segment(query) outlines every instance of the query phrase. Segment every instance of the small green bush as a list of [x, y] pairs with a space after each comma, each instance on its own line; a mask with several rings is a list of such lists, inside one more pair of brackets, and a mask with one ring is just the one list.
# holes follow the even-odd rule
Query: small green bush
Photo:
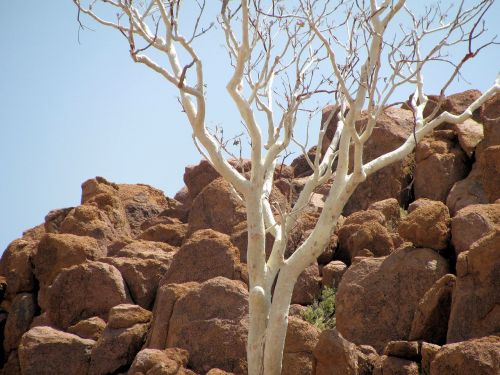
[[313, 304], [307, 307], [301, 314], [304, 320], [312, 324], [321, 330], [334, 328], [336, 324], [335, 314], [336, 292], [335, 288], [325, 287], [322, 291], [319, 300], [315, 300]]

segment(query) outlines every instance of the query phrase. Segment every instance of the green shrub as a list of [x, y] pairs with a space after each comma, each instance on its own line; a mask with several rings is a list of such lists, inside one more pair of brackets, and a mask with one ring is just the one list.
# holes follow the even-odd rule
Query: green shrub
[[325, 287], [322, 291], [319, 300], [315, 300], [313, 304], [307, 307], [301, 314], [304, 320], [312, 324], [321, 330], [334, 328], [336, 324], [335, 315], [336, 292], [335, 288]]

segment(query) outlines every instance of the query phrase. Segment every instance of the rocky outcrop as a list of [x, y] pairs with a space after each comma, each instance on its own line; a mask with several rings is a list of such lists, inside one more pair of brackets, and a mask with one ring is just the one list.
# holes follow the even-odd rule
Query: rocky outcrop
[[316, 327], [296, 317], [289, 317], [283, 357], [282, 373], [292, 375], [313, 374], [314, 364], [313, 351], [316, 346], [320, 332]]

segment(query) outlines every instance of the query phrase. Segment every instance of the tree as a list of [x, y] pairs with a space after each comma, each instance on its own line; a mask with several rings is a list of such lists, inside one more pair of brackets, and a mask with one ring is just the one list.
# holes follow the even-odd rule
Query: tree
[[[294, 285], [301, 272], [323, 252], [344, 206], [357, 186], [376, 171], [407, 156], [421, 139], [442, 123], [459, 123], [464, 121], [490, 97], [500, 91], [500, 78], [461, 114], [439, 113], [440, 102], [429, 116], [423, 116], [428, 99], [424, 90], [423, 68], [432, 63], [448, 63], [447, 78], [441, 92], [441, 98], [466, 61], [474, 57], [485, 47], [494, 43], [494, 39], [484, 42], [485, 27], [482, 18], [494, 0], [482, 0], [466, 9], [464, 0], [455, 8], [443, 9], [438, 5], [424, 9], [423, 16], [408, 8], [404, 0], [337, 1], [303, 0], [292, 1], [222, 0], [216, 20], [203, 27], [207, 8], [204, 0], [185, 5], [181, 0], [92, 0], [73, 0], [78, 8], [78, 21], [83, 29], [82, 14], [123, 34], [129, 46], [131, 59], [153, 70], [178, 89], [179, 100], [193, 131], [193, 139], [200, 152], [232, 186], [235, 194], [246, 204], [248, 229], [249, 327], [247, 350], [249, 374], [280, 374], [289, 306]], [[230, 152], [227, 141], [216, 134], [211, 134], [206, 124], [206, 92], [204, 65], [195, 48], [195, 41], [217, 31], [217, 24], [221, 30], [233, 75], [225, 87], [240, 114], [244, 130], [250, 140], [251, 171], [248, 179], [227, 161], [224, 155]], [[408, 86], [413, 86], [410, 105], [415, 121], [413, 134], [398, 148], [369, 162], [363, 162], [363, 148], [373, 131], [377, 118], [390, 104], [397, 91]], [[277, 160], [294, 144], [303, 150], [309, 165], [313, 171], [296, 201], [289, 210], [273, 206], [270, 197]], [[285, 259], [287, 241], [301, 211], [308, 204], [314, 189], [334, 177], [322, 212], [313, 231], [291, 256]], [[336, 107], [317, 135], [315, 156], [311, 157], [305, 152], [306, 141], [298, 139], [298, 123], [311, 117], [322, 106], [314, 106], [312, 98], [328, 98]], [[455, 63], [446, 55], [448, 49], [463, 43], [466, 53]], [[326, 126], [335, 117], [337, 127], [334, 136], [324, 145]], [[271, 255], [266, 260], [265, 237], [269, 231], [275, 237]], [[363, 112], [369, 118], [363, 127], [356, 124]], [[191, 7], [188, 21], [183, 19], [184, 6]], [[192, 15], [193, 4], [197, 7], [197, 15]]]

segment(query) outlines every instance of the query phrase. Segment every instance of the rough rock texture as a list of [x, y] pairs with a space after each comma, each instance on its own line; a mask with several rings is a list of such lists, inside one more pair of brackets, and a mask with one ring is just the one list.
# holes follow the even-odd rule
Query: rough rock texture
[[416, 147], [416, 165], [414, 179], [414, 190], [416, 198], [425, 198], [445, 202], [448, 194], [454, 183], [465, 178], [469, 171], [467, 163], [467, 157], [464, 152], [457, 143], [453, 131], [443, 130], [438, 131], [434, 131], [433, 135], [422, 140]]
[[18, 293], [34, 291], [35, 281], [31, 264], [31, 260], [34, 254], [37, 250], [37, 242], [35, 241], [22, 239], [17, 239], [10, 244], [2, 255], [0, 263], [0, 275], [4, 275], [7, 286], [6, 294], [12, 297]]
[[500, 230], [500, 203], [495, 204], [471, 205], [460, 210], [453, 218], [451, 224], [452, 243], [457, 255], [464, 251], [469, 250], [472, 244], [490, 233]]
[[50, 233], [43, 236], [39, 243], [37, 251], [33, 256], [34, 272], [42, 287], [46, 287], [50, 285], [62, 269], [83, 263], [89, 260], [96, 260], [106, 255], [106, 250], [98, 244], [97, 240], [91, 237], [83, 236], [78, 236], [71, 234], [52, 234]]
[[5, 325], [3, 336], [4, 336], [3, 347], [7, 353], [17, 348], [19, 344], [21, 337], [30, 327], [30, 325], [37, 310], [36, 300], [34, 295], [30, 293], [19, 293], [13, 300]]
[[355, 212], [349, 216], [339, 230], [339, 251], [340, 260], [345, 261], [348, 265], [364, 249], [369, 250], [373, 255], [378, 257], [390, 254], [394, 249], [394, 245], [389, 232], [385, 226], [385, 216], [378, 211], [372, 210]]
[[380, 212], [384, 215], [385, 219], [386, 225], [390, 230], [397, 230], [398, 225], [400, 220], [401, 212], [401, 208], [397, 199], [393, 198], [389, 198], [384, 200], [372, 203], [368, 208], [368, 210], [375, 210]]
[[[234, 232], [231, 234], [230, 239], [231, 243], [238, 248], [240, 256], [240, 261], [246, 264], [247, 260], [248, 232], [247, 227], [247, 222], [245, 221], [239, 224], [234, 228]], [[266, 233], [266, 240], [265, 244], [266, 248], [266, 255], [269, 256], [271, 252], [274, 241], [274, 236], [270, 233]]]
[[87, 319], [82, 320], [67, 329], [67, 332], [72, 333], [82, 338], [97, 341], [106, 327], [106, 322], [102, 319], [98, 317], [92, 317]]
[[128, 372], [129, 375], [141, 374], [176, 375], [186, 375], [190, 372], [184, 368], [187, 364], [189, 356], [189, 353], [185, 350], [177, 348], [170, 348], [165, 350], [151, 349], [143, 349], [137, 354]]
[[50, 320], [57, 326], [65, 329], [83, 319], [96, 316], [106, 319], [110, 308], [119, 304], [130, 302], [127, 290], [120, 272], [111, 265], [99, 262], [88, 262], [62, 271], [53, 283], [48, 292], [47, 310]]
[[163, 283], [182, 283], [190, 281], [202, 282], [218, 276], [222, 276], [229, 279], [242, 280], [246, 280], [244, 267], [240, 262], [240, 257], [238, 249], [232, 245], [228, 236], [210, 229], [196, 231], [172, 258], [172, 263], [164, 277]]
[[289, 317], [288, 325], [283, 356], [283, 361], [282, 374], [292, 375], [313, 374], [314, 363], [313, 351], [317, 343], [320, 332], [317, 328], [299, 318], [293, 317]]
[[441, 346], [424, 342], [423, 342], [421, 346], [421, 364], [422, 374], [425, 375], [430, 375], [430, 366]]
[[500, 239], [500, 231], [490, 234], [473, 244], [469, 251], [461, 253], [457, 260], [457, 279], [453, 292], [450, 319], [448, 325], [447, 342], [451, 343], [492, 334], [500, 335], [500, 253], [499, 249]]
[[115, 306], [110, 310], [109, 314], [107, 327], [114, 329], [127, 328], [133, 326], [134, 324], [145, 323], [150, 322], [152, 315], [150, 311], [144, 309], [137, 305], [127, 304], [121, 304], [116, 306]]
[[167, 243], [173, 246], [181, 246], [184, 239], [187, 233], [187, 225], [179, 223], [177, 224], [173, 223], [171, 224], [158, 224], [150, 227], [140, 234], [139, 239], [150, 241], [163, 242]]
[[412, 361], [396, 357], [388, 356], [382, 356], [375, 366], [373, 373], [373, 375], [419, 375], [419, 367], [417, 363]]
[[472, 119], [467, 119], [462, 123], [458, 124], [454, 124], [454, 131], [456, 132], [460, 146], [470, 159], [477, 145], [482, 141], [484, 137], [483, 128], [482, 124]]
[[482, 177], [483, 186], [486, 194], [490, 203], [500, 198], [500, 145], [497, 146], [493, 146], [486, 148], [483, 155], [484, 161], [484, 167]]
[[346, 264], [340, 261], [333, 261], [325, 265], [322, 269], [322, 285], [337, 289], [344, 274], [347, 269]]
[[409, 337], [409, 340], [419, 340], [431, 343], [442, 345], [446, 342], [446, 338], [451, 307], [451, 301], [453, 289], [457, 278], [451, 274], [447, 274], [437, 281], [424, 295], [420, 301], [414, 316]]
[[308, 305], [313, 303], [315, 299], [319, 297], [321, 290], [321, 278], [319, 274], [319, 269], [316, 263], [309, 266], [300, 274], [294, 287], [291, 303], [304, 305]]
[[205, 187], [197, 196], [193, 203], [189, 216], [189, 225], [188, 230], [189, 234], [201, 229], [212, 229], [227, 234], [231, 234], [234, 230], [235, 226], [246, 219], [245, 207], [234, 195], [231, 191], [231, 185], [222, 178], [218, 178]]
[[368, 344], [381, 351], [389, 341], [408, 339], [415, 311], [419, 302], [427, 290], [440, 278], [449, 272], [446, 260], [431, 249], [421, 249], [409, 247], [404, 247], [384, 258], [368, 258], [362, 259], [352, 265], [343, 276], [337, 295], [337, 307], [336, 314], [337, 328], [344, 338], [357, 344]]
[[415, 209], [400, 221], [398, 230], [401, 237], [411, 242], [417, 247], [424, 247], [431, 248], [435, 250], [442, 250], [447, 248], [450, 237], [450, 217], [448, 209], [442, 202], [434, 201], [429, 201]]
[[146, 345], [148, 348], [163, 349], [167, 347], [177, 347], [185, 349], [190, 353], [189, 366], [196, 372], [205, 372], [213, 368], [217, 368], [239, 374], [246, 373], [246, 348], [247, 324], [245, 320], [248, 312], [248, 294], [246, 286], [240, 282], [221, 277], [217, 277], [200, 284], [196, 283], [163, 285], [159, 288], [153, 313], [154, 317]]
[[96, 341], [81, 338], [75, 335], [56, 330], [49, 327], [35, 327], [26, 333], [22, 338], [18, 353], [21, 371], [24, 374], [56, 375], [79, 374], [87, 374], [90, 361], [90, 352]]
[[490, 375], [497, 375], [500, 368], [500, 338], [495, 336], [486, 337], [454, 344], [449, 344], [442, 347], [437, 353], [430, 367], [430, 375], [440, 375], [444, 374], [465, 375], [473, 374]]
[[412, 360], [420, 360], [420, 347], [419, 342], [415, 341], [390, 341], [384, 349], [384, 355], [405, 359]]
[[482, 204], [488, 203], [488, 199], [484, 190], [482, 179], [482, 171], [476, 162], [469, 174], [466, 178], [455, 183], [449, 193], [446, 202], [452, 216], [458, 211], [469, 205]]

